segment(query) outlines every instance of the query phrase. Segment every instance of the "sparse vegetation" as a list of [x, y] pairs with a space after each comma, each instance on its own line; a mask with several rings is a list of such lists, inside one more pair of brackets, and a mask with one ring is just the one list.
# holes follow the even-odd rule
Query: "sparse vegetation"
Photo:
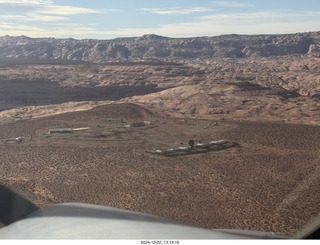
[[[173, 40], [156, 36], [145, 36], [139, 40], [145, 47], [134, 51], [134, 43], [128, 48], [125, 43], [130, 39], [118, 39], [116, 45], [95, 42], [95, 49], [85, 54], [75, 53], [70, 49], [65, 57], [79, 61], [42, 60], [0, 60], [0, 166], [1, 184], [11, 188], [41, 207], [61, 202], [86, 202], [144, 212], [208, 228], [243, 229], [279, 232], [293, 234], [319, 213], [318, 203], [320, 199], [319, 166], [320, 133], [319, 94], [319, 58], [317, 38], [310, 46], [311, 39], [319, 36], [319, 32], [279, 36], [225, 36], [213, 38], [183, 39]], [[274, 46], [262, 49], [255, 40], [267, 40]], [[150, 49], [146, 46], [152, 38], [153, 44], [161, 42], [161, 49]], [[50, 129], [68, 129], [65, 134], [48, 134]], [[165, 45], [169, 42], [182, 44], [173, 51]], [[152, 154], [160, 149], [173, 157], [165, 157], [161, 154]], [[208, 151], [210, 142], [224, 138]], [[112, 63], [105, 63], [106, 53], [110, 53]], [[6, 37], [7, 41], [15, 42], [13, 37]], [[5, 47], [0, 52], [11, 53]], [[82, 60], [102, 63], [87, 63]], [[196, 52], [202, 53], [200, 59]], [[1, 43], [2, 47], [9, 44]]]
[[[139, 211], [162, 216], [195, 225], [210, 228], [252, 229], [288, 233], [292, 234], [299, 229], [313, 217], [313, 206], [307, 206], [319, 199], [317, 183], [295, 196], [295, 201], [287, 204], [282, 203], [283, 197], [293, 192], [302, 181], [312, 175], [308, 169], [316, 169], [318, 156], [315, 152], [320, 146], [319, 136], [320, 130], [319, 126], [291, 125], [268, 123], [258, 123], [219, 121], [219, 127], [204, 128], [200, 125], [207, 125], [213, 121], [169, 118], [132, 104], [115, 104], [98, 107], [87, 111], [66, 113], [54, 116], [22, 121], [1, 126], [0, 139], [13, 138], [18, 135], [25, 136], [25, 142], [10, 144], [0, 140], [2, 184], [13, 189], [41, 207], [60, 202], [85, 202]], [[180, 141], [187, 142], [195, 136], [200, 139], [223, 139], [239, 142], [240, 146], [217, 151], [205, 151], [201, 154], [189, 154], [168, 158], [154, 154], [149, 154], [146, 150], [181, 146]], [[154, 122], [153, 127], [124, 128], [121, 119], [127, 123], [146, 120]], [[58, 134], [45, 137], [51, 128], [77, 128], [84, 129], [70, 134]], [[265, 223], [258, 222], [262, 214], [265, 218]]]

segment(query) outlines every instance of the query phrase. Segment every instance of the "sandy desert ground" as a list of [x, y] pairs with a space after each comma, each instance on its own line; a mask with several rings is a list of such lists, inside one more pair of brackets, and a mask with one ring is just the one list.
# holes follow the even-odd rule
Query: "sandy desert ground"
[[[29, 62], [0, 63], [1, 86], [0, 97], [1, 104], [0, 119], [0, 184], [11, 188], [40, 207], [62, 202], [83, 202], [121, 208], [153, 214], [207, 228], [245, 229], [294, 234], [313, 218], [320, 215], [319, 204], [320, 170], [319, 165], [320, 143], [319, 58], [305, 55], [291, 55], [278, 57], [260, 58], [200, 60], [185, 64], [158, 62], [92, 64], [80, 62], [68, 62], [61, 64], [54, 62]], [[188, 146], [190, 138], [197, 143], [220, 139], [237, 143], [236, 147], [198, 154], [170, 157], [149, 153], [154, 150]], [[58, 128], [85, 129], [65, 134], [48, 134], [49, 130]], [[143, 127], [124, 127], [125, 123], [129, 124], [145, 121], [152, 123]], [[13, 141], [17, 137], [25, 137], [21, 144]]]
[[[121, 208], [153, 214], [207, 228], [245, 229], [269, 231], [293, 234], [319, 213], [319, 168], [320, 126], [278, 123], [240, 122], [224, 120], [202, 120], [168, 117], [133, 104], [111, 104], [97, 107], [89, 111], [71, 112], [53, 116], [20, 121], [2, 125], [0, 135], [1, 167], [1, 184], [11, 188], [41, 207], [60, 202], [84, 202]], [[222, 139], [238, 143], [239, 147], [186, 156], [168, 157], [149, 153], [150, 150], [187, 146], [190, 139], [200, 142]], [[73, 133], [59, 134], [48, 134], [49, 130], [56, 128], [88, 128]], [[131, 124], [138, 121], [148, 121], [152, 123], [143, 127], [123, 127], [124, 123]], [[8, 140], [18, 136], [25, 136], [25, 141], [19, 144]], [[213, 122], [218, 122], [219, 126], [213, 126]]]

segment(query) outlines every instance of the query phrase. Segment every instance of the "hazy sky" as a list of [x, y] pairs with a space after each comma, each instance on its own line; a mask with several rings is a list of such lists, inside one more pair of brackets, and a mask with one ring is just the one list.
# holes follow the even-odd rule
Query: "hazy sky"
[[87, 38], [110, 39], [118, 37], [140, 36], [144, 34], [154, 34], [172, 37], [211, 36], [225, 34], [270, 34], [320, 31], [320, 0], [241, 0], [237, 1], [209, 0], [0, 0], [0, 36], [8, 35], [17, 36], [24, 35], [32, 37], [49, 37], [66, 38], [71, 37], [79, 39]]

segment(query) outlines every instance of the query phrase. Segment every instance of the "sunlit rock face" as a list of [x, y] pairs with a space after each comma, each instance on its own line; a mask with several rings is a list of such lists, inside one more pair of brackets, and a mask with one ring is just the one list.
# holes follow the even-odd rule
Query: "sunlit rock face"
[[137, 61], [149, 59], [153, 59], [171, 61], [175, 61], [198, 58], [206, 59], [211, 58], [220, 58], [227, 57], [231, 58], [260, 57], [265, 57], [296, 54], [304, 54], [319, 55], [320, 32], [314, 32], [312, 33], [306, 33], [279, 35], [227, 35], [212, 37], [178, 38], [171, 38], [154, 35], [145, 35], [141, 37], [129, 38], [119, 38], [111, 40], [101, 40], [87, 39], [81, 40], [71, 39], [39, 38], [31, 38], [24, 36], [15, 37], [7, 36], [0, 37], [0, 58], [41, 59], [56, 59], [85, 61], [96, 62], [121, 61]]

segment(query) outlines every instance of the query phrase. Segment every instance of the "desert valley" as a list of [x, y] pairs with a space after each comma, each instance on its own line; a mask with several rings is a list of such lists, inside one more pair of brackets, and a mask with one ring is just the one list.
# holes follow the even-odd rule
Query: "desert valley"
[[147, 34], [138, 38], [121, 38], [112, 40], [38, 39], [5, 36], [0, 38], [0, 184], [13, 190], [40, 207], [63, 202], [83, 202], [143, 212], [210, 229], [242, 229], [294, 234], [314, 218], [319, 216], [320, 159], [320, 32], [281, 35], [263, 35], [253, 36], [237, 35], [176, 39]]

